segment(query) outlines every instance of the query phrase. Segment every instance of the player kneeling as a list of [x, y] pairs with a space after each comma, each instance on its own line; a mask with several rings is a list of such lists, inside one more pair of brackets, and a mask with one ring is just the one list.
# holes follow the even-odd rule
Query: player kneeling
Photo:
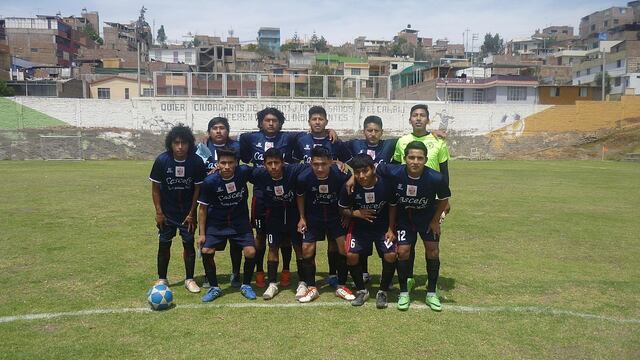
[[396, 262], [395, 225], [396, 208], [393, 202], [394, 194], [393, 184], [388, 180], [376, 175], [374, 160], [368, 154], [356, 154], [350, 162], [356, 183], [351, 194], [347, 190], [347, 186], [343, 187], [339, 201], [341, 215], [352, 218], [346, 236], [345, 246], [347, 257], [347, 264], [357, 290], [355, 299], [350, 303], [354, 306], [362, 306], [370, 296], [365, 287], [362, 274], [362, 265], [359, 260], [361, 254], [370, 254], [374, 243], [383, 260], [380, 287], [376, 297], [376, 307], [380, 309], [387, 307], [387, 292], [393, 277]]
[[202, 260], [206, 275], [211, 287], [201, 300], [205, 302], [213, 301], [222, 294], [217, 279], [214, 257], [216, 251], [225, 250], [227, 239], [232, 244], [242, 247], [245, 258], [243, 273], [243, 283], [240, 288], [242, 295], [251, 300], [256, 299], [256, 295], [250, 284], [255, 264], [255, 242], [249, 219], [247, 204], [248, 190], [246, 185], [252, 176], [252, 168], [245, 165], [238, 166], [236, 152], [230, 149], [217, 149], [218, 161], [218, 171], [208, 176], [202, 185], [199, 199], [198, 220], [200, 225], [198, 244], [202, 253]]

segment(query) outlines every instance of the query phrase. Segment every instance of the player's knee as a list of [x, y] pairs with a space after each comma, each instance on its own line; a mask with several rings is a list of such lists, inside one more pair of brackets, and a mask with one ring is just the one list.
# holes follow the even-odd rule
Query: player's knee
[[210, 248], [204, 247], [201, 250], [202, 254], [213, 254], [215, 253], [215, 249], [214, 248]]
[[426, 258], [429, 259], [434, 259], [439, 257], [439, 248], [437, 243], [433, 244], [427, 243], [426, 248], [425, 246], [426, 252], [425, 250]]
[[357, 265], [359, 261], [359, 256], [358, 254], [350, 253], [348, 254], [347, 255], [347, 265], [352, 266]]
[[394, 263], [397, 259], [397, 253], [393, 252], [394, 253], [388, 253], [384, 254], [383, 261], [387, 262], [388, 263]]
[[183, 248], [186, 254], [195, 254], [195, 250], [194, 243], [192, 242], [183, 242]]
[[279, 259], [279, 251], [278, 253], [279, 248], [277, 247], [272, 247], [270, 248], [269, 249], [268, 256], [268, 260], [271, 261], [278, 261]]
[[397, 252], [398, 260], [408, 260], [410, 257], [411, 249], [409, 248], [404, 247], [400, 247]]
[[256, 253], [256, 249], [252, 246], [248, 246], [244, 248], [243, 251], [245, 258], [249, 258], [250, 259], [254, 258]]

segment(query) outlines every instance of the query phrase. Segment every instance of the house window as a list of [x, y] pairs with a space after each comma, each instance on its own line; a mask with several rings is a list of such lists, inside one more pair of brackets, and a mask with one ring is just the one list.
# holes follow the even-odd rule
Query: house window
[[594, 24], [592, 25], [591, 25], [590, 29], [592, 30], [590, 31], [595, 31], [595, 24]]
[[507, 87], [507, 100], [510, 101], [523, 101], [527, 99], [527, 88], [523, 87]]
[[173, 63], [177, 63], [179, 62], [179, 58], [178, 53], [179, 52], [175, 51], [173, 53]]
[[37, 52], [38, 52], [38, 48], [32, 48], [30, 49], [32, 53]]
[[619, 19], [613, 19], [613, 23], [614, 25], [618, 25], [619, 23]]
[[361, 75], [361, 69], [357, 69], [353, 68], [351, 70], [351, 75]]
[[588, 95], [588, 88], [584, 87], [581, 87], [579, 90], [579, 97], [587, 97]]
[[397, 70], [398, 68], [398, 64], [391, 64], [391, 68], [394, 70]]
[[98, 88], [98, 98], [101, 99], [110, 99], [110, 88]]
[[550, 90], [550, 96], [553, 97], [559, 97], [560, 95], [560, 88], [558, 87], [551, 87]]
[[580, 77], [581, 75], [581, 71], [577, 71], [576, 73], [576, 77]]
[[454, 102], [463, 102], [464, 100], [464, 89], [460, 88], [448, 88], [447, 91], [447, 100]]
[[143, 91], [143, 96], [146, 97], [152, 97], [154, 94], [154, 92], [152, 88], [144, 88]]
[[587, 69], [586, 70], [586, 74], [589, 75], [591, 74], [591, 69], [589, 68]]
[[608, 27], [608, 20], [605, 20], [603, 25], [604, 25], [605, 28]]
[[617, 60], [616, 65], [617, 69], [618, 68], [622, 67], [622, 60]]
[[125, 88], [124, 98], [127, 99], [131, 98], [130, 97], [129, 88]]
[[192, 63], [192, 52], [185, 52], [185, 63], [190, 64], [188, 63]]
[[614, 86], [618, 87], [621, 86], [621, 77], [618, 77], [614, 78]]
[[484, 103], [485, 101], [484, 93], [484, 89], [474, 89], [473, 98], [473, 102], [478, 103]]
[[162, 57], [161, 52], [160, 50], [155, 50], [155, 59], [160, 61]]

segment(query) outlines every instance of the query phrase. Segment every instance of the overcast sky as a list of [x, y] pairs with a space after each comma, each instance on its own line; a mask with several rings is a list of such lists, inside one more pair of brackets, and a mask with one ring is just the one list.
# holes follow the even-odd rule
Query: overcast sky
[[547, 0], [522, 2], [510, 0], [459, 0], [419, 1], [397, 0], [355, 1], [318, 0], [314, 1], [297, 0], [201, 1], [157, 0], [153, 1], [123, 0], [98, 1], [94, 0], [79, 1], [67, 0], [49, 1], [39, 0], [2, 0], [0, 6], [0, 17], [29, 17], [38, 14], [53, 15], [59, 11], [64, 16], [79, 15], [84, 6], [90, 11], [99, 11], [100, 21], [127, 22], [136, 18], [143, 3], [147, 8], [146, 19], [152, 27], [155, 20], [155, 31], [163, 24], [170, 41], [180, 40], [188, 32], [226, 37], [230, 29], [243, 41], [255, 40], [259, 26], [280, 27], [282, 40], [289, 38], [297, 31], [301, 38], [310, 37], [313, 32], [324, 36], [333, 46], [352, 41], [355, 37], [363, 35], [371, 39], [390, 39], [408, 24], [420, 31], [419, 37], [446, 38], [455, 43], [462, 43], [465, 29], [478, 34], [481, 40], [485, 33], [498, 33], [507, 40], [530, 35], [537, 29], [552, 25], [569, 25], [574, 27], [577, 35], [580, 18], [593, 12], [613, 6], [626, 6], [627, 1], [601, 0]]

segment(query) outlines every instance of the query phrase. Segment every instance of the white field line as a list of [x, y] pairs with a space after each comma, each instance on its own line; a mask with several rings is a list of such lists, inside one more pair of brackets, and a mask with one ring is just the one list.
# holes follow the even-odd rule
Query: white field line
[[[606, 316], [545, 307], [525, 306], [492, 306], [484, 307], [478, 306], [444, 305], [442, 310], [460, 313], [515, 313], [574, 317], [589, 320], [612, 322], [622, 324], [640, 324], [640, 319], [623, 319]], [[77, 317], [106, 314], [145, 313], [155, 312], [147, 307], [136, 308], [94, 309], [76, 311], [48, 313], [40, 313], [0, 317], [0, 323], [7, 323], [19, 321], [46, 320], [64, 317]], [[245, 302], [243, 303], [211, 304], [188, 304], [176, 306], [171, 310], [214, 308], [294, 308], [317, 307], [350, 307], [348, 302], [315, 302], [307, 304], [293, 303], [271, 303]], [[423, 304], [412, 304], [410, 309], [421, 310], [426, 310], [430, 308]], [[395, 311], [395, 303], [389, 303], [390, 311]], [[373, 303], [367, 306], [373, 309]]]

